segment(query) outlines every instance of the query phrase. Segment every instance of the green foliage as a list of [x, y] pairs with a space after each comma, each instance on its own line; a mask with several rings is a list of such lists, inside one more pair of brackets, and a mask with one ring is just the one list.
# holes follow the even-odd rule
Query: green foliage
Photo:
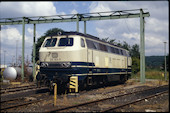
[[106, 42], [108, 42], [109, 37], [105, 38], [101, 39]]
[[100, 40], [102, 40], [106, 42], [108, 42], [114, 44], [115, 43], [115, 39], [113, 39], [109, 40], [109, 37], [105, 38]]
[[113, 43], [115, 42], [115, 39], [113, 39], [108, 42]]
[[131, 57], [135, 57], [140, 58], [139, 45], [136, 44], [131, 46], [133, 47], [130, 49], [130, 53]]
[[[157, 69], [150, 69], [146, 70], [145, 74], [145, 78], [148, 79], [154, 79], [161, 80], [165, 80], [164, 73], [164, 71], [161, 71]], [[132, 75], [131, 78], [136, 78], [140, 79], [140, 72], [137, 73]], [[167, 80], [169, 80], [169, 72], [167, 72]]]
[[164, 64], [164, 56], [147, 56], [145, 57], [146, 63], [146, 67], [147, 65], [146, 69], [159, 69], [159, 71], [162, 67], [163, 62]]
[[136, 73], [140, 71], [140, 59], [136, 57], [132, 57], [132, 73], [136, 74]]
[[64, 30], [57, 28], [51, 28], [53, 29], [49, 29], [45, 34], [44, 32], [44, 36], [42, 36], [39, 38], [38, 39], [36, 45], [36, 59], [35, 57], [36, 63], [39, 59], [39, 50], [46, 36], [58, 35], [56, 34], [59, 32], [64, 32]]
[[123, 41], [122, 47], [127, 50], [130, 51], [131, 50], [131, 46], [130, 45], [129, 46], [127, 42]]
[[50, 36], [55, 35], [59, 32], [64, 32], [64, 30], [57, 28], [54, 28], [50, 29], [46, 32], [44, 36]]

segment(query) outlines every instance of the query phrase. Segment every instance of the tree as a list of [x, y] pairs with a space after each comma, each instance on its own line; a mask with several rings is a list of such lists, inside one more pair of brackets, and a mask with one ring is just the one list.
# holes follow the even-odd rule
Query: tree
[[108, 36], [107, 38], [100, 39], [102, 40], [109, 43], [114, 44], [116, 39], [110, 39], [110, 41]]
[[140, 71], [140, 59], [136, 57], [132, 57], [132, 73], [136, 74], [136, 73]]
[[113, 43], [114, 44], [116, 39], [113, 39], [109, 40], [109, 43]]
[[130, 45], [129, 46], [127, 42], [123, 41], [122, 47], [127, 50], [130, 51], [131, 50], [131, 46]]
[[108, 42], [109, 37], [101, 39], [102, 40], [106, 42]]
[[132, 58], [132, 73], [136, 74], [136, 73], [140, 71], [140, 58], [139, 45], [135, 44], [135, 46], [134, 44], [130, 50], [130, 54]]
[[136, 45], [133, 45], [130, 51], [130, 53], [131, 57], [135, 57], [140, 58], [139, 45], [135, 44]]
[[57, 35], [58, 32], [64, 32], [64, 30], [57, 28], [51, 28], [53, 29], [49, 29], [45, 34], [44, 32], [44, 35], [39, 38], [38, 38], [37, 42], [35, 46], [36, 46], [36, 56], [35, 61], [37, 62], [39, 59], [39, 50], [45, 38], [45, 37], [50, 36]]

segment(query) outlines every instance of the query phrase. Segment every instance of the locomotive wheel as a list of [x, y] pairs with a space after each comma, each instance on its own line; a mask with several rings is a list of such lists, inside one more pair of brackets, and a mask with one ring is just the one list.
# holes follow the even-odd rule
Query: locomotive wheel
[[120, 75], [120, 81], [121, 83], [125, 83], [127, 80], [127, 75]]
[[50, 86], [50, 81], [47, 79], [44, 80], [44, 85], [48, 87]]
[[85, 80], [82, 84], [82, 90], [86, 89], [87, 87], [87, 81]]
[[49, 88], [50, 92], [53, 92], [54, 90], [53, 81], [49, 81]]

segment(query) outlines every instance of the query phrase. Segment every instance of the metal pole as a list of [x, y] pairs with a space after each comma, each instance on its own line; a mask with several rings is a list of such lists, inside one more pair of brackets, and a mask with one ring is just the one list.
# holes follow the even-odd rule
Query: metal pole
[[[0, 36], [0, 48], [1, 48], [1, 34]], [[1, 65], [1, 55], [0, 56], [0, 63]], [[0, 33], [1, 31], [1, 24], [0, 26]], [[1, 68], [3, 67], [0, 65], [0, 67]], [[0, 49], [0, 53], [1, 53], [1, 49]], [[0, 76], [1, 78], [3, 77], [1, 76]], [[2, 70], [0, 69], [0, 71]]]
[[18, 44], [18, 40], [16, 40], [16, 67], [17, 65], [17, 54]]
[[35, 50], [36, 49], [35, 45], [36, 31], [36, 24], [34, 24], [34, 30], [33, 43], [33, 74], [34, 82], [36, 80], [35, 73], [35, 59], [36, 55]]
[[84, 34], [86, 34], [86, 21], [84, 21]]
[[145, 21], [143, 16], [143, 83], [145, 83]]
[[79, 15], [77, 13], [77, 32], [79, 32]]
[[144, 22], [143, 11], [144, 10], [140, 9], [140, 81], [141, 83], [145, 83], [145, 46], [144, 31]]
[[6, 51], [4, 49], [4, 69], [5, 67], [5, 55]]
[[165, 82], [167, 79], [167, 75], [166, 70], [167, 72], [166, 65], [166, 42], [164, 42], [164, 49], [165, 61], [165, 75], [164, 73], [165, 77]]
[[12, 65], [15, 66], [14, 59], [15, 61], [15, 56], [13, 54], [12, 61]]
[[24, 82], [24, 56], [25, 42], [25, 17], [23, 17], [22, 23], [23, 27], [22, 32], [22, 74], [21, 72], [22, 76], [22, 82]]

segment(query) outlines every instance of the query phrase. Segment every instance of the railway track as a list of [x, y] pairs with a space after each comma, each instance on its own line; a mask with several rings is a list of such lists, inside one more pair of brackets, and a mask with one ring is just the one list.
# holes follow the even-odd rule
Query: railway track
[[[1, 95], [6, 94], [13, 93], [11, 92], [16, 92], [23, 91], [31, 89], [38, 89], [37, 85], [33, 84], [33, 85], [22, 86], [10, 88], [2, 89], [1, 88], [0, 93]], [[41, 86], [44, 87], [46, 86]]]
[[[38, 94], [32, 95], [28, 97], [23, 97], [11, 99], [9, 100], [1, 101], [1, 106], [0, 110], [3, 111], [10, 110], [8, 109], [16, 108], [24, 106], [35, 103], [43, 101], [47, 99], [48, 99], [48, 95], [49, 94], [45, 93], [40, 95]], [[31, 98], [29, 99], [26, 101], [27, 98]], [[1, 107], [4, 106], [6, 107]]]
[[[48, 110], [45, 111], [47, 112], [105, 112], [114, 111], [112, 110], [117, 109], [128, 105], [131, 104], [141, 101], [145, 99], [155, 97], [153, 96], [158, 96], [164, 93], [167, 93], [169, 89], [169, 86], [167, 85], [164, 86], [156, 87], [143, 90], [131, 92], [129, 93], [122, 94], [115, 96], [111, 97], [88, 102], [74, 105], [66, 107], [60, 108], [56, 108]], [[106, 107], [101, 107], [101, 106], [105, 106]]]
[[[18, 97], [20, 98], [15, 98], [9, 99], [5, 100], [7, 99], [3, 100], [1, 100], [1, 106], [5, 106], [2, 104], [6, 103], [7, 104], [8, 103], [13, 104], [15, 105], [12, 105], [8, 106], [8, 105], [4, 107], [0, 107], [2, 108], [0, 110], [5, 111], [3, 110], [8, 110], [14, 108], [16, 108], [24, 106], [35, 103], [42, 101], [44, 101], [42, 99], [36, 100], [30, 102], [26, 102], [18, 104], [16, 104], [16, 103], [20, 101], [24, 101], [25, 97]], [[25, 86], [21, 87], [14, 87], [14, 89], [21, 88], [19, 89], [23, 88], [27, 88], [29, 86]], [[119, 91], [117, 90], [119, 89], [112, 91], [113, 92]], [[13, 89], [11, 88], [5, 88], [8, 89]], [[33, 84], [32, 86], [34, 86]]]
[[23, 86], [15, 87], [11, 88], [1, 89], [0, 94], [4, 94], [12, 92], [21, 91], [25, 90], [30, 89], [36, 88], [36, 85], [29, 85], [27, 86]]
[[109, 108], [105, 110], [99, 112], [114, 112], [114, 110], [125, 107], [126, 106], [137, 103], [138, 102], [142, 101], [146, 99], [152, 98], [156, 96], [158, 96], [165, 93], [168, 93], [168, 91], [165, 91], [158, 93], [145, 97], [138, 99], [137, 99], [133, 101], [129, 102], [119, 105], [112, 107]]

